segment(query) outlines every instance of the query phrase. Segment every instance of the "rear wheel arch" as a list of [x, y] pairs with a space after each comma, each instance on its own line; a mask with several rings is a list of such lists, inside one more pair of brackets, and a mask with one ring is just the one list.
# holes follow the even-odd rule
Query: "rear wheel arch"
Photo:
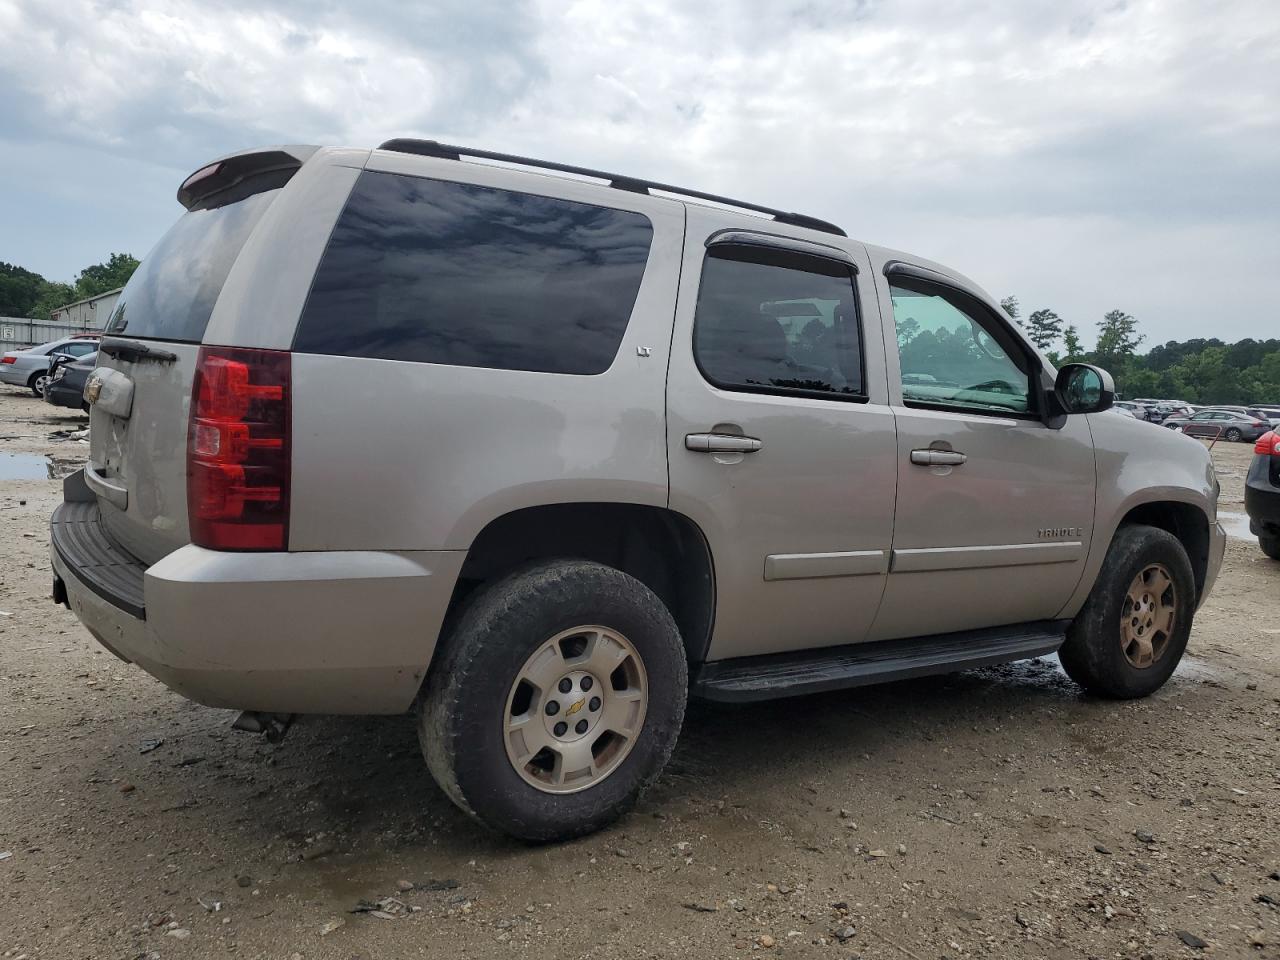
[[1127, 525], [1139, 524], [1157, 527], [1173, 535], [1182, 545], [1190, 561], [1195, 580], [1197, 603], [1203, 595], [1209, 562], [1210, 538], [1209, 517], [1195, 504], [1177, 501], [1154, 501], [1133, 506], [1124, 516], [1117, 527], [1116, 535]]
[[474, 538], [460, 572], [440, 635], [445, 636], [475, 589], [529, 563], [549, 559], [583, 559], [609, 566], [635, 577], [663, 601], [677, 625], [690, 663], [704, 661], [709, 644], [715, 609], [715, 578], [711, 551], [706, 538], [696, 523], [677, 511], [646, 505], [603, 502], [571, 502], [525, 507], [494, 518]]

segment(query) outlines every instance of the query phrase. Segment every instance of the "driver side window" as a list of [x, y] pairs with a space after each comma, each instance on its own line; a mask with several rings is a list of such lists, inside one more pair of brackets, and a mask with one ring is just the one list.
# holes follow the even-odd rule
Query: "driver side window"
[[974, 303], [957, 291], [914, 278], [894, 277], [890, 285], [901, 367], [903, 397], [905, 405], [967, 410], [991, 414], [1026, 413], [1032, 409], [1028, 361], [1013, 337]]

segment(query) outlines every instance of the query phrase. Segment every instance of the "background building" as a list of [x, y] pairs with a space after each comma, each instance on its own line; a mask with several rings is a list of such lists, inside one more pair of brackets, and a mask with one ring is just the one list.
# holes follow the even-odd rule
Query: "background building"
[[104, 329], [123, 288], [121, 287], [58, 307], [52, 312], [50, 321], [26, 318], [0, 317], [0, 352], [23, 349], [73, 334]]

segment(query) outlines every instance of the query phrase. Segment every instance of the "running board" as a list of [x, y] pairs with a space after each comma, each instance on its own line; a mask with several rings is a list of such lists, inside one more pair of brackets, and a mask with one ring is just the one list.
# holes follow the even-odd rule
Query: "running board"
[[691, 692], [706, 699], [734, 702], [765, 700], [946, 673], [1051, 654], [1063, 644], [1068, 621], [1039, 621], [1031, 623], [915, 638], [893, 640], [716, 661], [703, 664], [696, 673]]

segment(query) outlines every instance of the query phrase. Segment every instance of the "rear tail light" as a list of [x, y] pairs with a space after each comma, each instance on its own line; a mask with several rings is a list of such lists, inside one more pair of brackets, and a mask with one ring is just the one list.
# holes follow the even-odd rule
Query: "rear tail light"
[[16, 363], [16, 357], [12, 356], [5, 356], [2, 358], [0, 358], [0, 364], [12, 364]]
[[188, 436], [187, 475], [188, 512], [192, 542], [207, 548], [225, 550], [286, 550], [289, 514], [291, 357], [288, 352], [208, 346], [201, 348], [194, 380]]
[[1280, 435], [1274, 431], [1269, 431], [1261, 436], [1256, 442], [1254, 450], [1256, 454], [1275, 456], [1280, 456]]

